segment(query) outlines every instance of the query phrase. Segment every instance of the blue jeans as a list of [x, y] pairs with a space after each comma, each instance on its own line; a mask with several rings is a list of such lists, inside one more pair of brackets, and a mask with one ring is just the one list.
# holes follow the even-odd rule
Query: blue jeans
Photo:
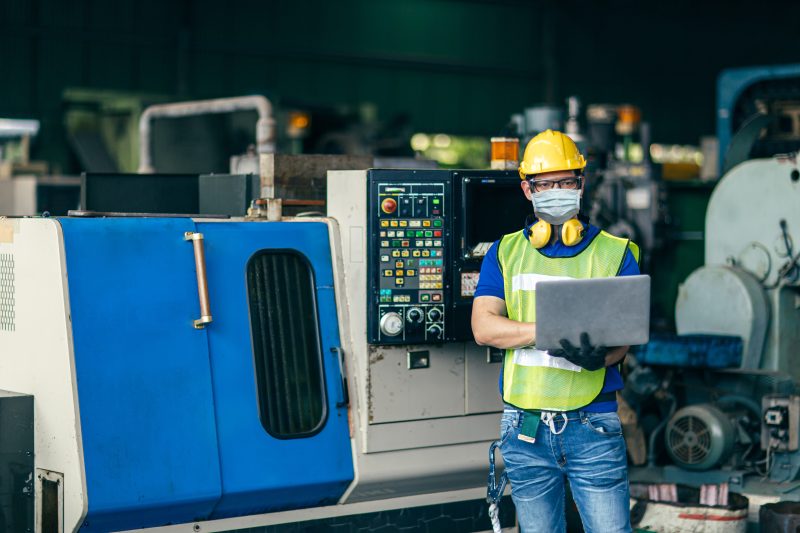
[[586, 533], [631, 532], [626, 449], [620, 421], [616, 412], [596, 413], [573, 411], [566, 413], [568, 421], [564, 428], [564, 420], [559, 413], [553, 421], [554, 429], [560, 434], [554, 434], [546, 422], [540, 421], [534, 444], [518, 439], [522, 422], [522, 412], [507, 405], [501, 420], [501, 450], [511, 487], [520, 527], [523, 533], [543, 532], [548, 533], [564, 532], [566, 528], [565, 505], [565, 479], [569, 480], [570, 487]]

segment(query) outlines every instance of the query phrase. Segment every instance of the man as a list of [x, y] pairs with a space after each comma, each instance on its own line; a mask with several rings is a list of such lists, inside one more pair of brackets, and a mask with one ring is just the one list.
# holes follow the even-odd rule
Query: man
[[591, 339], [583, 332], [580, 347], [561, 340], [562, 348], [552, 353], [536, 350], [535, 286], [538, 281], [563, 277], [582, 278], [638, 274], [638, 248], [628, 240], [617, 238], [577, 218], [585, 185], [583, 171], [587, 163], [572, 140], [562, 133], [548, 130], [530, 140], [519, 169], [523, 194], [533, 203], [534, 214], [521, 231], [506, 235], [492, 245], [484, 259], [473, 306], [472, 325], [476, 343], [506, 349], [500, 386], [505, 407], [501, 422], [501, 449], [522, 532], [551, 532], [565, 531], [565, 480], [569, 481], [586, 533], [630, 531], [626, 450], [617, 409], [615, 392], [623, 387], [618, 365], [627, 352], [628, 346], [609, 348], [591, 345]]

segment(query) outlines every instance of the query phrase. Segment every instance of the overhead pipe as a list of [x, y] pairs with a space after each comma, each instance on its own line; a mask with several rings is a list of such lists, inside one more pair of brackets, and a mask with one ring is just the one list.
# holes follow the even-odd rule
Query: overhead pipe
[[256, 110], [259, 116], [256, 126], [256, 142], [258, 154], [273, 153], [275, 149], [275, 124], [271, 102], [265, 97], [260, 95], [246, 96], [155, 105], [148, 107], [141, 115], [139, 124], [140, 140], [139, 173], [152, 173], [156, 171], [153, 166], [150, 142], [152, 120], [159, 118], [172, 118], [250, 110]]

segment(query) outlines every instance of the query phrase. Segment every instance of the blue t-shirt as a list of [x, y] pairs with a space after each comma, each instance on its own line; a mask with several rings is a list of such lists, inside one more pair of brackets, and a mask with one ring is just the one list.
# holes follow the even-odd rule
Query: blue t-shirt
[[[493, 296], [501, 299], [505, 299], [504, 279], [498, 262], [497, 253], [499, 241], [496, 241], [489, 249], [483, 261], [478, 284], [474, 296]], [[546, 256], [553, 258], [574, 256], [583, 251], [600, 232], [599, 228], [589, 225], [581, 242], [573, 246], [568, 246], [558, 240], [538, 250]], [[623, 383], [618, 366], [606, 367], [605, 380], [601, 393], [617, 391], [623, 388]], [[626, 254], [619, 272], [618, 276], [636, 275], [640, 273], [638, 264], [633, 254], [629, 249]], [[594, 402], [581, 410], [589, 412], [611, 412], [617, 410], [617, 401]], [[499, 381], [501, 397], [502, 395], [502, 371]], [[530, 227], [525, 227], [526, 237]]]

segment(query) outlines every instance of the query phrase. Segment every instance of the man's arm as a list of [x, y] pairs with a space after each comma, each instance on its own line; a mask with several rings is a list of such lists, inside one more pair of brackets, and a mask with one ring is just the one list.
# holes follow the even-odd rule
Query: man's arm
[[474, 299], [471, 323], [474, 336], [478, 345], [487, 345], [503, 349], [524, 347], [534, 344], [536, 333], [535, 323], [518, 322], [507, 318], [506, 304], [503, 299], [491, 296], [481, 296]]
[[[487, 345], [502, 349], [523, 347], [534, 344], [536, 333], [536, 323], [527, 323], [514, 321], [506, 317], [506, 306], [504, 300], [490, 296], [481, 296], [474, 300], [472, 316], [472, 328], [477, 345]], [[629, 346], [611, 347], [605, 357], [605, 366], [613, 366], [623, 359], [628, 352]]]
[[616, 364], [624, 358], [628, 351], [630, 347], [628, 346], [620, 346], [618, 347], [610, 347], [605, 359], [605, 366], [607, 367], [612, 366]]

